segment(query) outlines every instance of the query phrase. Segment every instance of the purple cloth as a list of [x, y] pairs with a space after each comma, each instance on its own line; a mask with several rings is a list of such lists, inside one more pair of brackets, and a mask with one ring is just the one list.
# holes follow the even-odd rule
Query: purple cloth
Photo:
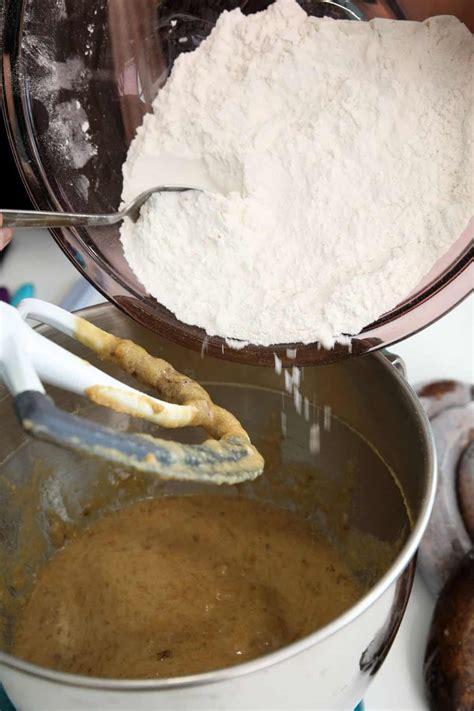
[[10, 302], [10, 294], [7, 288], [3, 287], [0, 287], [0, 301], [5, 302], [9, 304]]

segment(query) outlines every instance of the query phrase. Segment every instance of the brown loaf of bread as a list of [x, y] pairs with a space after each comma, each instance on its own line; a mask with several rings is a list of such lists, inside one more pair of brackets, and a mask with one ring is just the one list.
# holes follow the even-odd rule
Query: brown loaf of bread
[[463, 560], [445, 586], [440, 595], [433, 616], [426, 652], [424, 666], [425, 686], [431, 711], [474, 711], [474, 547]]

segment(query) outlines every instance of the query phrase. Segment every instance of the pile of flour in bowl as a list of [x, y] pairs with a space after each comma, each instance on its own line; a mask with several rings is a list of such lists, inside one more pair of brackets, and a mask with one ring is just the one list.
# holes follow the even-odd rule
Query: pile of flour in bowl
[[265, 11], [245, 17], [239, 10], [223, 13], [209, 37], [193, 52], [181, 55], [133, 141], [124, 166], [124, 201], [150, 186], [166, 183], [207, 186], [211, 191], [155, 195], [146, 204], [136, 225], [126, 220], [120, 234], [127, 262], [146, 289], [182, 321], [203, 327], [207, 333], [260, 344], [319, 341], [328, 348], [343, 334], [354, 334], [402, 301], [465, 229], [473, 209], [473, 38], [465, 26], [452, 17], [438, 17], [422, 23], [376, 20], [369, 23], [308, 17], [295, 0], [278, 0]]

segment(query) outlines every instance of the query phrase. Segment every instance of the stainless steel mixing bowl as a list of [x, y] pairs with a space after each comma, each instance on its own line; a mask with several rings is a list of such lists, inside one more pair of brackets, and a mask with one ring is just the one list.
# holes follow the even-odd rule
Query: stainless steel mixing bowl
[[[97, 213], [115, 211], [120, 201], [122, 182], [121, 168], [130, 142], [179, 54], [193, 49], [208, 35], [221, 11], [241, 7], [246, 14], [265, 8], [270, 0], [107, 0], [10, 0], [6, 5], [4, 38], [3, 83], [6, 118], [19, 167], [34, 203], [41, 209]], [[111, 301], [130, 316], [162, 336], [200, 351], [204, 342], [210, 355], [252, 364], [273, 365], [275, 352], [287, 364], [289, 343], [265, 348], [250, 345], [238, 350], [230, 348], [222, 338], [206, 338], [204, 330], [178, 321], [173, 314], [149, 296], [131, 271], [123, 255], [117, 226], [106, 228], [53, 230], [54, 238], [77, 268]], [[451, 236], [455, 244], [424, 281], [404, 302], [369, 326], [352, 342], [352, 353], [364, 353], [392, 343], [416, 331], [436, 319], [464, 297], [472, 287], [472, 269], [469, 275], [471, 233]], [[469, 24], [474, 22], [472, 0], [301, 0], [306, 11], [315, 15], [330, 14], [337, 18], [368, 18], [423, 19], [433, 14], [454, 13]], [[302, 365], [329, 362], [349, 356], [347, 347], [339, 346], [329, 352], [312, 344], [297, 346], [296, 362]]]
[[[133, 681], [81, 677], [35, 666], [8, 653], [19, 602], [27, 592], [35, 571], [62, 541], [57, 539], [58, 521], [74, 527], [106, 511], [149, 496], [197, 493], [203, 486], [163, 482], [149, 475], [134, 475], [27, 438], [13, 414], [9, 394], [0, 388], [0, 680], [21, 711], [64, 711], [122, 709], [224, 709], [349, 709], [356, 705], [387, 654], [404, 613], [411, 587], [414, 555], [429, 516], [434, 494], [435, 472], [433, 448], [427, 420], [419, 402], [403, 376], [387, 357], [376, 354], [303, 371], [300, 389], [309, 404], [301, 410], [288, 391], [285, 373], [212, 359], [170, 344], [165, 344], [109, 304], [86, 310], [83, 315], [104, 329], [137, 342], [206, 385], [215, 401], [235, 412], [267, 460], [267, 471], [256, 482], [217, 490], [230, 496], [253, 497], [292, 509], [314, 522], [339, 548], [356, 576], [367, 583], [367, 594], [339, 618], [305, 638], [278, 651], [239, 666], [186, 678]], [[50, 389], [58, 406], [123, 430], [131, 425], [127, 416], [91, 405], [78, 397]], [[90, 358], [90, 353], [69, 338], [42, 326], [41, 331], [79, 355]], [[320, 424], [320, 447], [312, 452], [309, 446], [311, 425]], [[133, 422], [133, 429], [151, 430], [144, 422]], [[195, 430], [181, 433], [190, 441], [198, 435]], [[118, 368], [104, 365], [108, 371], [118, 376]]]

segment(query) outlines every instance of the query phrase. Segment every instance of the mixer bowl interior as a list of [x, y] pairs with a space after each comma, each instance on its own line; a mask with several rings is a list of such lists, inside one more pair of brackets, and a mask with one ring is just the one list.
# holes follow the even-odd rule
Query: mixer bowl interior
[[[101, 327], [144, 345], [150, 352], [170, 360], [177, 368], [204, 383], [217, 403], [229, 408], [238, 416], [267, 461], [264, 475], [254, 482], [225, 488], [161, 481], [152, 475], [136, 474], [26, 438], [13, 416], [10, 397], [0, 389], [0, 414], [3, 424], [0, 435], [0, 658], [9, 652], [16, 616], [38, 568], [64, 541], [64, 531], [75, 531], [103, 513], [149, 497], [196, 494], [204, 491], [228, 496], [255, 498], [296, 512], [314, 524], [339, 549], [355, 576], [371, 593], [397, 576], [412, 556], [428, 513], [433, 491], [433, 463], [426, 426], [413, 393], [383, 356], [371, 356], [302, 372], [301, 396], [309, 399], [306, 414], [286, 391], [284, 375], [265, 369], [234, 364], [201, 357], [175, 345], [161, 346], [152, 335], [108, 305], [92, 308], [84, 315]], [[83, 399], [51, 388], [50, 392], [60, 407], [117, 428], [153, 432], [151, 426], [103, 408], [88, 405]], [[93, 360], [83, 347], [46, 327], [41, 330], [79, 355]], [[200, 441], [202, 434], [193, 429], [159, 434], [189, 441]], [[310, 447], [310, 431], [313, 424], [319, 425], [320, 439], [318, 448]], [[106, 365], [105, 370], [124, 379], [118, 368]]]
[[[221, 11], [241, 6], [246, 14], [265, 8], [269, 1], [239, 0], [200, 2], [142, 0], [126, 3], [121, 0], [94, 2], [87, 0], [27, 0], [8, 4], [5, 17], [3, 78], [7, 122], [17, 160], [32, 199], [40, 209], [113, 213], [119, 205], [122, 183], [121, 168], [134, 133], [167, 77], [177, 55], [195, 48], [209, 33]], [[73, 263], [106, 297], [139, 322], [171, 340], [199, 350], [204, 346], [212, 355], [242, 362], [273, 365], [275, 351], [284, 362], [288, 362], [287, 343], [264, 349], [250, 345], [236, 351], [219, 338], [207, 338], [202, 329], [182, 323], [147, 294], [126, 263], [119, 240], [119, 226], [103, 228], [53, 230], [54, 237]], [[415, 331], [441, 315], [466, 294], [469, 237], [466, 233], [436, 266], [423, 285], [393, 312], [385, 315], [353, 341], [352, 352], [363, 353], [395, 341]], [[308, 0], [302, 4], [310, 14], [366, 19], [374, 16], [407, 17], [400, 3]], [[298, 345], [294, 362], [301, 365], [347, 358], [348, 349], [340, 345], [328, 353], [316, 345]]]

